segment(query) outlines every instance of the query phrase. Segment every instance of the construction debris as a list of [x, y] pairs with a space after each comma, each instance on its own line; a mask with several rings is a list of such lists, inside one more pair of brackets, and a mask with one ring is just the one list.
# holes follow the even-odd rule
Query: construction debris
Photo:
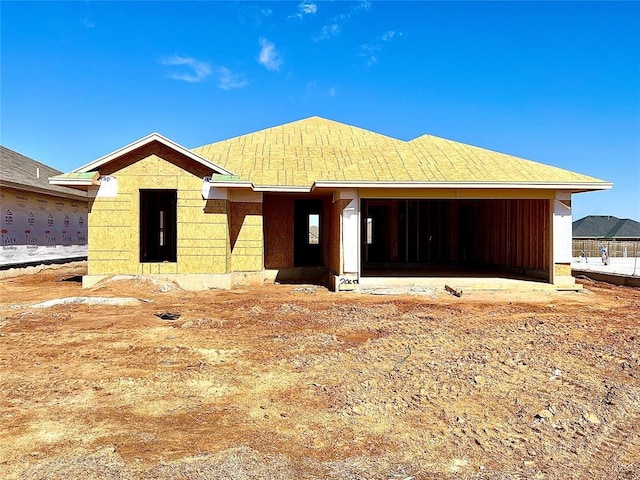
[[456, 289], [448, 285], [445, 285], [445, 290], [455, 296], [459, 298], [462, 296], [462, 290]]
[[175, 320], [179, 319], [181, 315], [177, 313], [163, 312], [161, 313], [155, 313], [154, 315], [159, 318], [163, 320], [175, 321]]

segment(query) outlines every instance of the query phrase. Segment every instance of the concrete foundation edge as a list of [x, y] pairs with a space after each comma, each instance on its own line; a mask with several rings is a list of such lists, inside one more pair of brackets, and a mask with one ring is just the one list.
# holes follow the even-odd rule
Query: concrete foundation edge
[[[119, 276], [123, 278], [148, 278], [155, 281], [168, 281], [174, 283], [184, 290], [197, 291], [211, 289], [230, 289], [236, 287], [243, 287], [268, 283], [310, 283], [327, 285], [333, 291], [356, 292], [361, 291], [357, 274], [349, 274], [337, 275], [325, 268], [307, 267], [297, 268], [273, 269], [255, 272], [236, 272], [228, 274], [163, 274]], [[582, 285], [576, 284], [573, 277], [557, 276], [553, 285], [545, 282], [531, 282], [530, 290], [570, 290], [577, 291], [582, 289]], [[111, 275], [85, 275], [82, 279], [83, 288], [92, 288], [104, 279], [115, 278]], [[494, 289], [497, 287], [488, 285], [483, 288]], [[416, 280], [416, 285], [423, 283]], [[391, 280], [388, 284], [395, 284]]]
[[574, 277], [585, 277], [595, 281], [601, 281], [616, 285], [640, 288], [640, 276], [616, 274], [586, 270], [573, 269], [572, 273]]

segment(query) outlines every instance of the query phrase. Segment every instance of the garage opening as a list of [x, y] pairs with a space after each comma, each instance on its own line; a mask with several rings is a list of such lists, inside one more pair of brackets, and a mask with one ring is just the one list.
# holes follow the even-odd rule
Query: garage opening
[[499, 272], [533, 277], [547, 280], [549, 275], [550, 243], [550, 232], [549, 201], [541, 199], [476, 200], [363, 199], [361, 206], [362, 217], [361, 230], [362, 276], [460, 276]]

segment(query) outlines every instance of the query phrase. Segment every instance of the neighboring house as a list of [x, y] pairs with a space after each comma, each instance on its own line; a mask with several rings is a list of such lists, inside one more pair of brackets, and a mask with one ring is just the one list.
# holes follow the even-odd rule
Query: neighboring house
[[87, 257], [87, 197], [85, 192], [60, 186], [50, 185], [47, 178], [60, 174], [61, 172], [0, 145], [0, 189], [1, 211], [0, 225], [2, 242], [2, 249], [0, 253], [0, 267], [16, 266], [38, 262], [83, 259]]
[[407, 142], [316, 116], [190, 150], [154, 133], [64, 175], [53, 176], [49, 182], [89, 192], [89, 259], [85, 287], [107, 276], [122, 274], [162, 275], [190, 288], [223, 287], [275, 279], [300, 278], [322, 271], [337, 289], [380, 276], [435, 276], [485, 268], [532, 276], [560, 286], [574, 283], [571, 274], [571, 194], [612, 188], [610, 183], [592, 177], [428, 135]]
[[576, 240], [607, 240], [630, 241], [640, 241], [640, 222], [630, 219], [620, 219], [614, 216], [595, 215], [591, 215], [578, 220], [574, 221], [572, 226], [573, 238]]
[[591, 215], [573, 222], [573, 257], [579, 257], [583, 256], [592, 257], [601, 256], [600, 246], [606, 246], [610, 256], [637, 256], [640, 252], [640, 222], [630, 219], [620, 219], [614, 216], [598, 215]]

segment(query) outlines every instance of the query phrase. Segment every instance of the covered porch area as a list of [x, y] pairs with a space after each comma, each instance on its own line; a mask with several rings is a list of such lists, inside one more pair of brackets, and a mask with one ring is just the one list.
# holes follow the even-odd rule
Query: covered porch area
[[276, 192], [264, 193], [263, 202], [264, 269], [266, 278], [283, 283], [306, 283], [329, 284], [332, 273], [342, 271], [341, 240], [341, 226], [340, 217], [343, 207], [342, 203], [334, 201], [333, 193], [320, 191], [307, 193], [280, 193]]

